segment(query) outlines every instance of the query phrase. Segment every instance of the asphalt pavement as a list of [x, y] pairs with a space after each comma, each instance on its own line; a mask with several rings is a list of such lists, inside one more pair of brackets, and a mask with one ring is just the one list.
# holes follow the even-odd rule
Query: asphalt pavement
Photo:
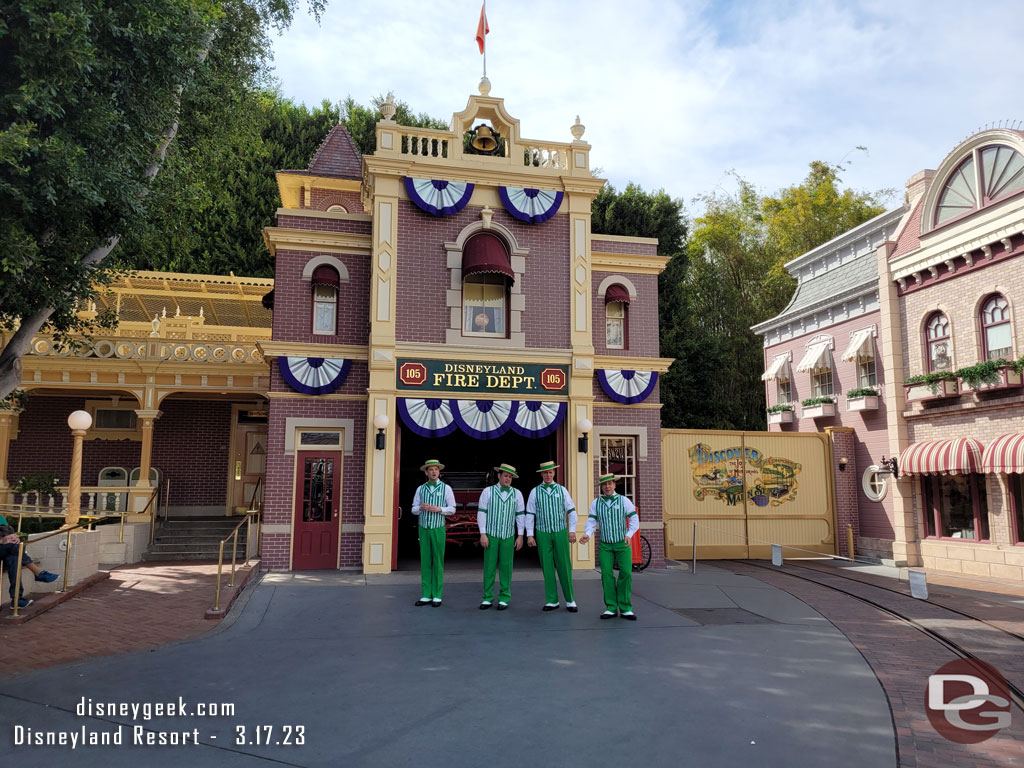
[[412, 606], [419, 594], [414, 573], [371, 578], [348, 573], [304, 577], [271, 573], [249, 588], [216, 631], [148, 651], [115, 655], [0, 678], [0, 753], [17, 766], [271, 766], [542, 766], [649, 765], [867, 768], [896, 766], [892, 720], [884, 694], [873, 672], [845, 636], [803, 602], [755, 579], [701, 564], [696, 575], [672, 569], [634, 574], [635, 622], [598, 619], [603, 608], [600, 581], [589, 571], [575, 580], [580, 613], [542, 612], [543, 588], [535, 572], [514, 577], [511, 609], [479, 611], [480, 584], [468, 574], [448, 581], [442, 608]]

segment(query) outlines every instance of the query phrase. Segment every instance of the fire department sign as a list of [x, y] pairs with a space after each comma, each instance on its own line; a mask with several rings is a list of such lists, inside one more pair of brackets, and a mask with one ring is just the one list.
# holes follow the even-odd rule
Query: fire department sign
[[521, 394], [566, 395], [568, 391], [568, 366], [553, 365], [432, 360], [414, 360], [400, 359], [398, 363], [397, 386], [399, 390], [427, 392], [441, 391], [446, 392], [493, 394]]

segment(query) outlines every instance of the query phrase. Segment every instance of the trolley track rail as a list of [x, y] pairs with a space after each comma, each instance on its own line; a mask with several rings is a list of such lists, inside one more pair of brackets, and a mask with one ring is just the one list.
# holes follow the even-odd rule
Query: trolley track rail
[[[734, 564], [767, 571], [814, 584], [843, 594], [892, 617], [920, 632], [945, 648], [959, 658], [967, 660], [983, 660], [977, 655], [954, 640], [891, 607], [863, 595], [858, 594], [831, 583], [812, 578], [784, 569], [747, 560], [739, 561], [723, 561], [722, 565], [727, 568]], [[1001, 670], [1009, 688], [1011, 701], [1020, 711], [1024, 713], [1024, 691], [1018, 684], [1019, 680], [1010, 679], [1005, 670]], [[1003, 629], [965, 613], [940, 604], [920, 601], [939, 609], [963, 616], [987, 625], [1019, 641], [1023, 640], [1020, 635]], [[905, 593], [876, 585], [856, 579], [848, 579], [842, 576], [834, 576], [833, 578], [853, 582], [866, 587], [894, 593], [907, 599], [918, 601]], [[804, 568], [805, 571], [813, 571], [822, 575], [831, 576], [811, 568]], [[1019, 654], [1024, 650], [1023, 646], [1015, 652]], [[794, 567], [787, 563], [787, 568]]]

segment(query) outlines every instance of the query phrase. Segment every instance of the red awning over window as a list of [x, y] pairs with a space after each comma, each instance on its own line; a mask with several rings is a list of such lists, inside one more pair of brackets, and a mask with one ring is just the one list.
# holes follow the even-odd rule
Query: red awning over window
[[[985, 449], [982, 459], [982, 469], [983, 473], [1024, 474], [1024, 433], [1012, 433], [1000, 436]], [[1024, 531], [1018, 531], [1018, 539], [1024, 537]]]
[[630, 297], [627, 289], [620, 284], [614, 284], [609, 286], [605, 295], [605, 303], [607, 304], [617, 302], [628, 304], [630, 303]]
[[312, 286], [323, 285], [330, 286], [336, 289], [340, 287], [340, 278], [337, 270], [330, 266], [325, 265], [321, 265], [314, 270], [312, 277]]
[[900, 458], [898, 468], [901, 475], [969, 474], [981, 472], [983, 447], [980, 442], [972, 438], [958, 438], [949, 440], [940, 440], [917, 443], [904, 450]]
[[466, 245], [463, 253], [462, 270], [463, 279], [471, 275], [481, 273], [501, 273], [514, 280], [514, 273], [511, 268], [508, 254], [503, 244], [498, 238], [488, 234], [482, 234], [473, 237]]

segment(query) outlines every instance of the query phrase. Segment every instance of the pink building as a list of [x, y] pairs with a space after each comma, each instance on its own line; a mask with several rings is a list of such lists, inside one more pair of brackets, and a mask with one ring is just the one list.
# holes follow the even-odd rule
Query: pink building
[[[886, 477], [879, 475], [877, 462], [887, 450], [887, 402], [881, 394], [886, 376], [879, 362], [879, 301], [876, 250], [891, 237], [907, 208], [903, 207], [884, 213], [786, 264], [786, 268], [799, 282], [792, 300], [778, 316], [752, 328], [764, 337], [766, 396], [769, 430], [816, 431], [832, 426], [854, 429], [853, 456], [838, 456], [840, 471], [856, 474], [856, 483], [845, 483], [842, 487], [855, 487], [856, 499], [837, 499], [837, 508], [856, 510], [849, 518], [860, 550], [871, 539], [891, 539], [893, 535], [892, 503]], [[840, 519], [840, 552], [847, 552], [845, 524]]]

